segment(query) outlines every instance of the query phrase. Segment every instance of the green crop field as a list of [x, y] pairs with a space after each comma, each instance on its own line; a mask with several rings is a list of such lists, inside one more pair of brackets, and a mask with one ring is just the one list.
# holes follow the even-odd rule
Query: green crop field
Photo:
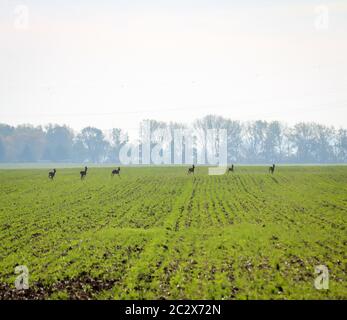
[[[79, 179], [79, 168], [59, 169], [54, 182], [48, 179], [46, 169], [0, 170], [0, 298], [59, 299], [347, 299], [347, 167], [343, 166], [279, 166], [273, 176], [269, 174], [266, 167], [249, 167], [236, 167], [236, 172], [219, 176], [208, 176], [206, 167], [198, 167], [195, 176], [186, 174], [186, 167], [122, 167], [121, 177], [110, 178], [110, 168], [90, 168], [84, 182]], [[316, 265], [326, 265], [329, 270], [329, 290], [317, 290], [314, 285]], [[29, 270], [29, 290], [16, 291], [14, 284], [16, 277], [15, 268], [19, 265], [25, 265]]]

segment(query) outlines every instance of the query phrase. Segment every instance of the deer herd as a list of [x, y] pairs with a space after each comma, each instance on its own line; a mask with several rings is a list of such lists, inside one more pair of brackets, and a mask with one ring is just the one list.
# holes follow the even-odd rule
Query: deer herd
[[[85, 179], [85, 178], [87, 175], [88, 168], [89, 167], [85, 166], [84, 170], [80, 171], [80, 176], [81, 180]], [[48, 173], [48, 178], [52, 180], [53, 181], [57, 171], [58, 170], [54, 169]], [[119, 166], [117, 169], [112, 170], [111, 175], [111, 177], [114, 177], [114, 175], [118, 175], [119, 178], [121, 169]], [[192, 174], [194, 175], [195, 169], [196, 168], [194, 164], [193, 163], [192, 167], [188, 168], [187, 174], [189, 175]], [[227, 168], [227, 173], [234, 172], [235, 166], [234, 168], [234, 164], [231, 165], [231, 166]], [[274, 174], [275, 168], [275, 164], [269, 167], [269, 173]]]

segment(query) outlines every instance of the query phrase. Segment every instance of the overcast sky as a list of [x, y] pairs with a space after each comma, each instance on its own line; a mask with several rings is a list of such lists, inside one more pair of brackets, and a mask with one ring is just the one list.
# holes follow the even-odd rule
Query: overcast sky
[[145, 118], [154, 118], [159, 120], [187, 122], [211, 113], [239, 120], [281, 120], [290, 124], [301, 121], [313, 121], [331, 125], [347, 127], [347, 0], [303, 1], [289, 0], [285, 1], [167, 0], [78, 1], [0, 0], [0, 122], [9, 124], [30, 123], [34, 124], [65, 123], [76, 129], [91, 125], [104, 129], [121, 127], [131, 131], [136, 129], [139, 121]]

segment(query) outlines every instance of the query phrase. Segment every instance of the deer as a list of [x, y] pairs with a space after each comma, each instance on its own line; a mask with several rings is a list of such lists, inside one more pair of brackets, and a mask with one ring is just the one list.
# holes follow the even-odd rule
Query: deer
[[56, 172], [56, 169], [53, 169], [53, 171], [50, 171], [48, 175], [49, 179], [53, 180], [55, 176]]
[[88, 171], [87, 165], [84, 170], [85, 171], [80, 171], [81, 180], [85, 178], [87, 174], [87, 169]]
[[230, 172], [234, 172], [234, 166], [232, 163], [232, 166], [228, 168], [228, 174]]
[[119, 169], [116, 169], [112, 170], [111, 176], [113, 177], [114, 175], [118, 175], [120, 178], [120, 167], [117, 168]]
[[272, 175], [274, 173], [275, 169], [275, 164], [273, 164], [273, 165], [269, 167], [269, 171]]
[[189, 174], [193, 173], [194, 176], [195, 165], [193, 164], [191, 168], [188, 168], [188, 170], [187, 174]]

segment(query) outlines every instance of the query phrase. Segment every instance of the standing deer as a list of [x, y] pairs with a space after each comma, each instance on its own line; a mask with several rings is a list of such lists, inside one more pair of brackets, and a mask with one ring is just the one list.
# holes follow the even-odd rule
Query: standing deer
[[119, 176], [120, 178], [120, 167], [117, 168], [119, 169], [116, 169], [112, 170], [111, 176], [113, 177], [115, 174]]
[[273, 165], [269, 167], [269, 171], [272, 175], [274, 173], [275, 169], [275, 164], [273, 164]]
[[188, 168], [188, 170], [187, 174], [189, 174], [193, 173], [194, 176], [195, 165], [193, 164], [191, 168]]
[[234, 166], [232, 163], [232, 166], [228, 168], [228, 174], [230, 172], [234, 172]]
[[56, 173], [56, 169], [53, 169], [53, 171], [50, 171], [48, 175], [48, 176], [52, 181], [54, 178]]
[[87, 165], [84, 170], [85, 171], [80, 171], [81, 180], [85, 178], [87, 174], [87, 169], [88, 171]]

